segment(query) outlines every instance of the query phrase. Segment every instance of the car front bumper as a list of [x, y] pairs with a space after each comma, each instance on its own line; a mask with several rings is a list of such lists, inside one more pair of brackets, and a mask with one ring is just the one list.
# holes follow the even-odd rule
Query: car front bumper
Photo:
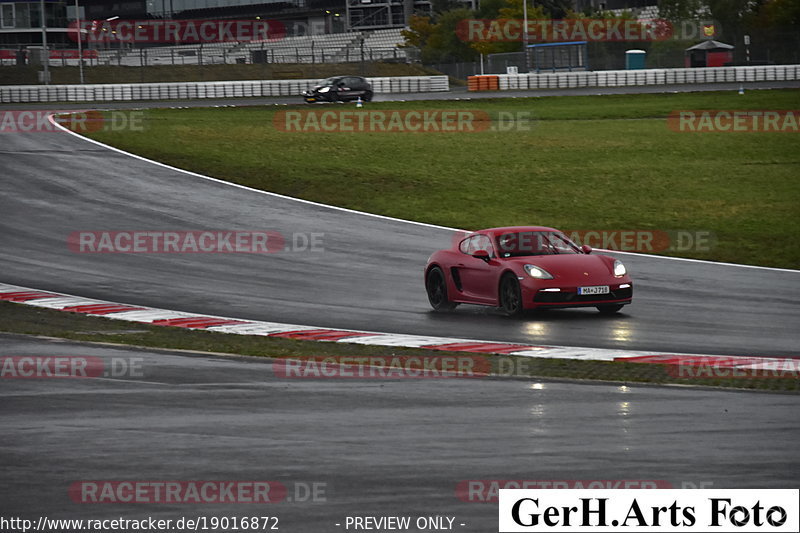
[[[609, 284], [610, 292], [606, 294], [578, 295], [578, 287], [550, 287], [560, 289], [556, 291], [545, 291], [543, 287], [522, 287], [522, 294], [524, 302], [524, 307], [529, 309], [540, 308], [593, 307], [603, 305], [626, 305], [632, 303], [633, 285], [629, 280], [621, 283]], [[628, 287], [619, 287], [627, 283]]]
[[302, 96], [307, 103], [326, 102], [331, 102], [332, 98], [326, 93], [321, 93], [306, 91], [301, 94]]

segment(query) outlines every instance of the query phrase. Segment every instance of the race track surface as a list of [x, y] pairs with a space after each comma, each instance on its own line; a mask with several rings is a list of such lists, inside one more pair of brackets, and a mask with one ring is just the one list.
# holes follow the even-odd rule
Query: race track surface
[[[346, 515], [452, 516], [457, 531], [495, 531], [497, 503], [461, 500], [455, 490], [469, 480], [638, 480], [679, 488], [795, 488], [800, 471], [797, 455], [798, 396], [679, 387], [632, 386], [502, 378], [373, 380], [293, 379], [277, 376], [271, 360], [112, 347], [0, 334], [0, 356], [97, 356], [105, 367], [137, 371], [86, 379], [0, 379], [0, 515], [30, 518], [147, 518], [278, 516], [281, 530], [304, 533], [339, 532]], [[796, 330], [800, 317], [800, 273], [621, 254], [636, 282], [635, 303], [618, 316], [602, 317], [593, 310], [556, 311], [511, 320], [487, 309], [463, 306], [450, 315], [431, 314], [422, 285], [422, 268], [431, 251], [451, 244], [451, 230], [343, 211], [214, 182], [137, 159], [63, 133], [3, 135], [0, 150], [0, 282], [109, 300], [192, 312], [330, 327], [531, 343], [733, 355], [800, 356]], [[271, 254], [99, 255], [73, 253], [66, 244], [70, 232], [92, 230], [237, 230], [274, 230], [286, 235], [323, 233], [323, 252], [297, 251]], [[293, 500], [265, 506], [205, 504], [81, 504], [69, 499], [70, 484], [91, 480], [144, 481], [280, 481]], [[295, 501], [314, 482], [325, 491], [315, 501]], [[139, 107], [141, 102], [103, 107]]]
[[[800, 322], [800, 273], [629, 255], [621, 256], [635, 279], [634, 303], [617, 316], [602, 317], [593, 309], [555, 311], [510, 320], [487, 308], [463, 306], [451, 314], [432, 314], [422, 285], [422, 269], [430, 252], [450, 245], [453, 231], [323, 207], [210, 181], [125, 155], [65, 133], [4, 134], [0, 160], [0, 270], [3, 282], [114, 301], [209, 314], [328, 327], [539, 344], [736, 355], [799, 356], [795, 326]], [[82, 254], [71, 251], [66, 244], [70, 232], [96, 230], [238, 230], [274, 230], [285, 235], [322, 233], [323, 252], [300, 251], [269, 254]]]
[[[738, 91], [741, 86], [745, 91], [758, 90], [800, 88], [800, 80], [775, 81], [743, 83], [721, 83], [607, 87], [581, 87], [571, 88], [468, 92], [465, 86], [451, 86], [451, 90], [446, 92], [387, 94], [379, 94], [374, 97], [374, 102], [429, 100], [516, 98], [558, 96], [575, 96], [670, 93], [719, 91]], [[298, 96], [279, 97], [211, 99], [203, 99], [155, 101], [109, 102], [54, 104], [0, 104], [0, 109], [27, 109], [47, 108], [76, 110], [85, 109], [117, 109], [187, 107], [303, 104], [303, 99]]]
[[[472, 480], [640, 480], [680, 488], [795, 488], [800, 469], [797, 462], [798, 396], [680, 388], [565, 383], [509, 379], [468, 379], [342, 380], [275, 377], [270, 360], [155, 352], [0, 335], [0, 355], [99, 357], [107, 368], [136, 368], [115, 377], [91, 379], [3, 379], [0, 387], [0, 499], [4, 516], [64, 518], [162, 518], [278, 515], [282, 531], [309, 533], [345, 531], [336, 525], [350, 515], [455, 516], [456, 531], [496, 531], [497, 503], [461, 500], [455, 493], [460, 483]], [[67, 491], [72, 483], [91, 480], [174, 481], [232, 480], [279, 481], [293, 493], [312, 483], [323, 483], [324, 500], [253, 505], [127, 503], [95, 505], [71, 501]]]

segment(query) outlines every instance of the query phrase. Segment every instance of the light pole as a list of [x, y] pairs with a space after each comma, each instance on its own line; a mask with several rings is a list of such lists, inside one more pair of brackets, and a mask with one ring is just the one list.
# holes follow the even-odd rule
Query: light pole
[[77, 31], [77, 37], [79, 57], [79, 72], [80, 84], [84, 84], [84, 66], [83, 61], [82, 38], [82, 31], [80, 9], [79, 5], [78, 0], [75, 0], [76, 19]]
[[40, 17], [42, 37], [42, 58], [44, 70], [43, 73], [44, 81], [45, 85], [49, 85], [49, 55], [47, 41], [47, 33], [46, 22], [45, 5], [44, 0], [40, 0]]
[[529, 40], [528, 31], [527, 0], [523, 0], [523, 56], [525, 68], [525, 72], [528, 72], [528, 44]]
[[528, 25], [527, 4], [527, 0], [523, 0], [523, 49], [527, 54], [528, 38]]
[[[116, 37], [116, 30], [112, 30], [107, 38], [107, 48], [109, 52], [113, 50], [113, 41]], [[111, 22], [119, 19], [119, 16], [113, 16], [106, 19], [106, 22]], [[118, 56], [118, 58], [121, 58], [122, 43], [120, 41]], [[109, 66], [111, 60], [109, 55]]]

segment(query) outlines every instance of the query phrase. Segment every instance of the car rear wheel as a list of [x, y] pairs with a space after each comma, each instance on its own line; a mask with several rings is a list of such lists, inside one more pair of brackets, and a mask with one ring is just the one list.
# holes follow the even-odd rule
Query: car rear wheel
[[605, 305], [603, 306], [597, 306], [598, 311], [602, 314], [607, 315], [616, 314], [621, 308], [622, 310], [623, 305]]
[[365, 102], [369, 102], [371, 101], [373, 97], [373, 93], [371, 91], [367, 91], [364, 95], [363, 97], [363, 101]]
[[454, 309], [458, 304], [448, 300], [447, 286], [443, 271], [438, 267], [433, 267], [428, 273], [426, 279], [426, 289], [430, 304], [435, 311], [445, 311]]
[[515, 316], [521, 314], [523, 310], [521, 292], [519, 283], [515, 276], [507, 273], [502, 279], [500, 285], [500, 292], [499, 297], [500, 307], [507, 316]]

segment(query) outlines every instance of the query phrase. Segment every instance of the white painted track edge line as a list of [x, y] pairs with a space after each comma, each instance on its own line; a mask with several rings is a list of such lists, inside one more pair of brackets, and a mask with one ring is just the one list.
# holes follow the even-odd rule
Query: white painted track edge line
[[[148, 163], [157, 165], [167, 169], [225, 185], [231, 186], [252, 192], [269, 195], [274, 197], [358, 215], [372, 217], [390, 221], [410, 224], [456, 232], [460, 231], [470, 233], [470, 231], [433, 224], [403, 219], [345, 208], [321, 203], [262, 190], [208, 176], [176, 167], [135, 154], [126, 151], [79, 134], [68, 129], [52, 119], [52, 114], [48, 119], [54, 126], [71, 135], [104, 148]], [[648, 254], [599, 249], [600, 251], [643, 256], [661, 259], [694, 262], [716, 265], [800, 273], [800, 270], [722, 262]]]
[[775, 267], [771, 267], [733, 263], [704, 260], [690, 258], [686, 258], [653, 254], [603, 249], [598, 248], [594, 250], [606, 253], [622, 254], [626, 255], [673, 260], [678, 261], [701, 263], [711, 265], [731, 266], [736, 267], [794, 273], [800, 273], [800, 270]]

